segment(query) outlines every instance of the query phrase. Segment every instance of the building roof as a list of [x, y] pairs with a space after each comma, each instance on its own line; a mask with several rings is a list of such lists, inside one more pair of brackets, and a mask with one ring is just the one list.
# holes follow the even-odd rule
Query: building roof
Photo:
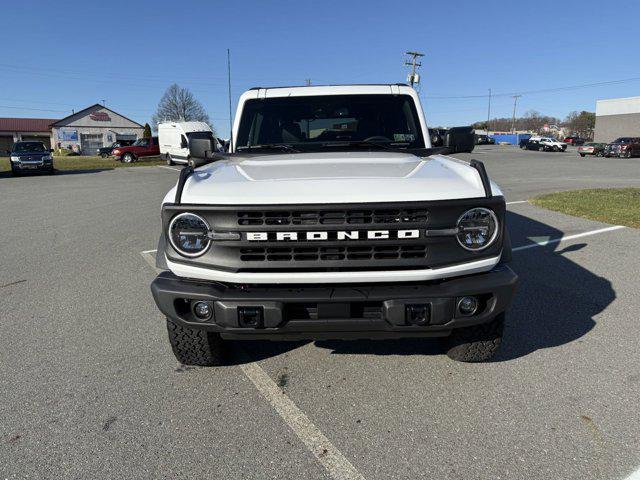
[[100, 109], [107, 110], [137, 125], [141, 128], [145, 128], [142, 125], [119, 113], [107, 107], [106, 107], [99, 103], [96, 103], [84, 109], [67, 116], [61, 119], [53, 121], [54, 126], [72, 117], [77, 116], [83, 113], [96, 107], [99, 107]]
[[0, 118], [0, 131], [19, 132], [51, 132], [51, 125], [59, 120], [56, 119], [28, 118]]
[[597, 100], [596, 103], [596, 116], [631, 114], [640, 113], [640, 96], [631, 97]]

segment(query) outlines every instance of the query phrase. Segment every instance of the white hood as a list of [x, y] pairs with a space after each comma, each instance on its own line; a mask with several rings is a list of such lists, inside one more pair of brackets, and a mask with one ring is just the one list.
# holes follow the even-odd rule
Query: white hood
[[[477, 171], [464, 162], [440, 155], [424, 158], [420, 158], [410, 154], [391, 152], [320, 152], [297, 154], [274, 154], [237, 160], [222, 160], [197, 169], [187, 181], [182, 196], [182, 203], [199, 204], [310, 204], [421, 201], [484, 197], [483, 186]], [[174, 202], [175, 188], [166, 195], [165, 202]], [[497, 186], [492, 185], [493, 195], [502, 195]]]

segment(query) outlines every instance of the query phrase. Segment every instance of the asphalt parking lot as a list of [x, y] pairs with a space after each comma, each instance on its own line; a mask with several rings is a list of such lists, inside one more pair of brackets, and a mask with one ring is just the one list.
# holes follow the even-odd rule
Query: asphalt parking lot
[[169, 168], [148, 167], [52, 176], [0, 177], [0, 359], [0, 478], [141, 478], [302, 479], [627, 479], [640, 467], [640, 357], [638, 350], [640, 292], [638, 285], [640, 232], [542, 210], [525, 202], [536, 193], [577, 188], [640, 186], [640, 159], [579, 158], [573, 149], [565, 153], [543, 153], [496, 146], [484, 146], [459, 158], [480, 158], [507, 196], [514, 257], [512, 267], [522, 278], [500, 354], [491, 364], [464, 364], [451, 361], [438, 349], [436, 341], [242, 343], [230, 366], [216, 369], [177, 365], [167, 340], [164, 322], [148, 289], [155, 273], [141, 253], [155, 248], [159, 232], [161, 199], [176, 180], [177, 172]]

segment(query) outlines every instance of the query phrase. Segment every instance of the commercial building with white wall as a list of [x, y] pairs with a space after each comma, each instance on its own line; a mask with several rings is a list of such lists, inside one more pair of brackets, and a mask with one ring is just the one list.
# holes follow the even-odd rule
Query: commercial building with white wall
[[599, 100], [596, 103], [596, 117], [594, 137], [594, 141], [599, 142], [611, 142], [619, 137], [640, 137], [640, 96], [633, 97]]
[[100, 104], [95, 104], [85, 109], [66, 117], [51, 124], [53, 142], [56, 149], [60, 147], [77, 151], [84, 155], [95, 155], [98, 148], [109, 145], [118, 140], [135, 140], [142, 137], [144, 129], [142, 125]]

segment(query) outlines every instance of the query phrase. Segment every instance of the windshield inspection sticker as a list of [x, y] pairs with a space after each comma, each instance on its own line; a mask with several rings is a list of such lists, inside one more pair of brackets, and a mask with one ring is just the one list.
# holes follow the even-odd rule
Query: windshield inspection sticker
[[399, 142], [412, 142], [416, 139], [414, 134], [407, 134], [397, 133], [393, 135], [394, 139], [394, 141]]

